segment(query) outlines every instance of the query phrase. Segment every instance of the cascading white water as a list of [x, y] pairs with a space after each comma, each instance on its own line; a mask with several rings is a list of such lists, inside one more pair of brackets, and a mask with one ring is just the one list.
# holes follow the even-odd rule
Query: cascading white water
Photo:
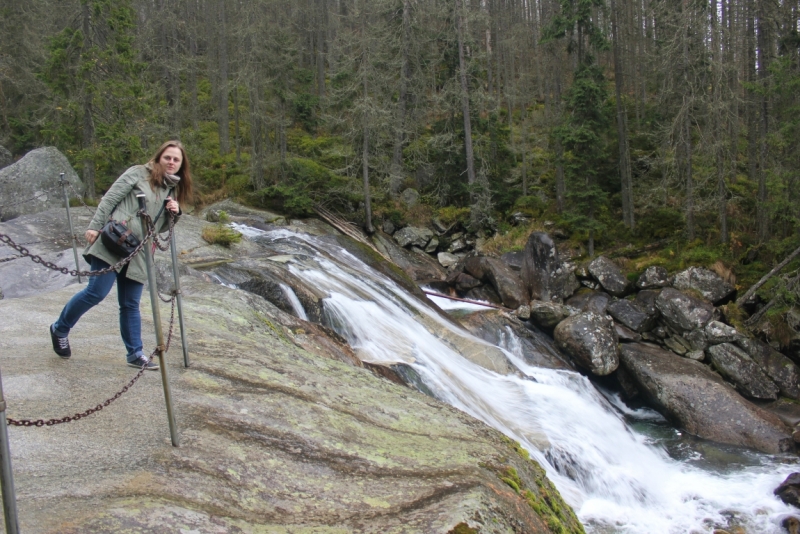
[[590, 532], [680, 533], [707, 532], [729, 524], [741, 525], [750, 533], [782, 533], [780, 521], [793, 511], [772, 495], [772, 490], [794, 469], [763, 454], [750, 467], [732, 466], [723, 473], [704, 470], [688, 462], [673, 460], [648, 438], [629, 429], [622, 416], [586, 378], [577, 373], [530, 367], [519, 354], [517, 341], [509, 330], [502, 348], [525, 377], [497, 374], [468, 361], [417, 319], [421, 317], [478, 345], [487, 343], [449, 323], [384, 276], [327, 241], [303, 235], [292, 236], [284, 230], [277, 234], [262, 234], [264, 239], [292, 238], [325, 252], [309, 262], [290, 264], [295, 275], [329, 294], [323, 305], [332, 325], [344, 336], [363, 359], [376, 362], [404, 362], [414, 367], [434, 395], [520, 441], [543, 467]]
[[280, 286], [282, 291], [289, 301], [296, 316], [302, 319], [307, 321], [308, 317], [301, 303], [296, 294], [292, 288], [285, 284], [281, 283]]

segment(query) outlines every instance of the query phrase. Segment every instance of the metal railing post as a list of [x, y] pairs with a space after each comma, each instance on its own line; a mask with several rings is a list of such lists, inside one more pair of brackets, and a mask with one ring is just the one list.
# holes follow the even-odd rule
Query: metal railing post
[[10, 449], [7, 430], [6, 409], [6, 404], [3, 393], [2, 386], [2, 379], [0, 376], [0, 487], [2, 491], [3, 506], [5, 521], [6, 532], [9, 534], [18, 534], [19, 530], [16, 500], [10, 454]]
[[176, 239], [176, 233], [173, 228], [172, 237], [171, 235], [170, 244], [172, 263], [174, 282], [174, 287], [176, 294], [178, 317], [185, 368], [189, 367], [188, 347], [185, 330], [182, 308], [182, 299], [178, 268], [178, 263]]
[[[166, 363], [164, 355], [165, 343], [161, 321], [157, 284], [154, 271], [152, 248], [152, 238], [148, 238], [143, 248], [146, 266], [151, 303], [157, 343], [156, 352], [158, 356], [167, 411], [172, 444], [175, 448], [179, 446], [179, 439], [173, 407]], [[148, 222], [146, 214], [146, 202], [144, 193], [138, 193], [137, 197], [141, 214], [142, 235], [148, 235]]]
[[[62, 187], [68, 220], [71, 239], [75, 262], [75, 266], [76, 270], [80, 270], [79, 258], [77, 250], [76, 240], [76, 236], [74, 232], [70, 210], [69, 200], [66, 188], [66, 182], [64, 179], [65, 173], [60, 173], [59, 182]], [[80, 285], [82, 282], [80, 275], [78, 275], [77, 278]]]

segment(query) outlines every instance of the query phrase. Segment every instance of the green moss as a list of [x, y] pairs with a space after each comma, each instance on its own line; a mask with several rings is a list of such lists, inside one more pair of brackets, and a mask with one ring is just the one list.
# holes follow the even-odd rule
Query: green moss
[[457, 525], [447, 533], [450, 534], [478, 534], [479, 531], [470, 527], [467, 523], [462, 522]]
[[218, 225], [208, 226], [202, 230], [202, 238], [210, 244], [215, 244], [227, 247], [240, 242], [242, 238], [242, 234], [223, 224], [216, 224]]

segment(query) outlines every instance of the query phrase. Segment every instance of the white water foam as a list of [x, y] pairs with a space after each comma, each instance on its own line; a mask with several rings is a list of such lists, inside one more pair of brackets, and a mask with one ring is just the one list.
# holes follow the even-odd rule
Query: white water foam
[[671, 459], [662, 448], [653, 446], [650, 439], [631, 430], [620, 415], [586, 378], [576, 373], [530, 367], [517, 352], [513, 336], [506, 336], [506, 355], [528, 378], [501, 375], [484, 369], [462, 357], [415, 318], [421, 315], [481, 346], [487, 343], [449, 323], [393, 283], [346, 252], [309, 236], [294, 236], [325, 250], [342, 264], [317, 256], [315, 265], [291, 266], [294, 274], [331, 295], [323, 301], [331, 323], [367, 361], [403, 361], [413, 366], [437, 397], [483, 421], [522, 443], [542, 466], [591, 533], [705, 533], [730, 524], [742, 525], [748, 533], [781, 533], [780, 521], [794, 510], [778, 500], [771, 492], [793, 469], [761, 454], [762, 465], [729, 469], [724, 475]]

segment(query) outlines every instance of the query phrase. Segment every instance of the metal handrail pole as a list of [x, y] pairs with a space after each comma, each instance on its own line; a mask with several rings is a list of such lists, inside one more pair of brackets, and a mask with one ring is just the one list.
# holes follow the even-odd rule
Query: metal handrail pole
[[[62, 187], [68, 220], [71, 239], [75, 262], [75, 266], [76, 270], [80, 270], [79, 258], [77, 250], [76, 238], [73, 227], [68, 196], [66, 188], [67, 183], [64, 179], [65, 173], [61, 172], [60, 175], [59, 182]], [[77, 279], [79, 284], [82, 283], [81, 277], [78, 273]]]
[[[175, 448], [179, 446], [179, 439], [173, 406], [166, 363], [164, 355], [165, 343], [161, 321], [157, 285], [154, 270], [152, 247], [152, 237], [147, 240], [143, 248], [145, 259], [151, 303], [156, 336], [156, 354], [158, 355], [167, 412], [172, 444]], [[144, 193], [138, 193], [137, 197], [141, 214], [142, 235], [148, 235], [148, 220], [146, 214], [146, 202]]]
[[2, 489], [3, 508], [4, 512], [6, 532], [9, 534], [19, 534], [19, 529], [15, 491], [13, 479], [13, 474], [10, 455], [10, 450], [7, 427], [6, 412], [6, 404], [2, 388], [2, 379], [0, 376], [0, 489]]
[[187, 344], [182, 307], [182, 299], [178, 268], [178, 263], [176, 239], [176, 233], [173, 228], [172, 237], [171, 235], [170, 244], [172, 263], [174, 282], [174, 287], [176, 294], [178, 317], [185, 368], [189, 368], [188, 344]]

